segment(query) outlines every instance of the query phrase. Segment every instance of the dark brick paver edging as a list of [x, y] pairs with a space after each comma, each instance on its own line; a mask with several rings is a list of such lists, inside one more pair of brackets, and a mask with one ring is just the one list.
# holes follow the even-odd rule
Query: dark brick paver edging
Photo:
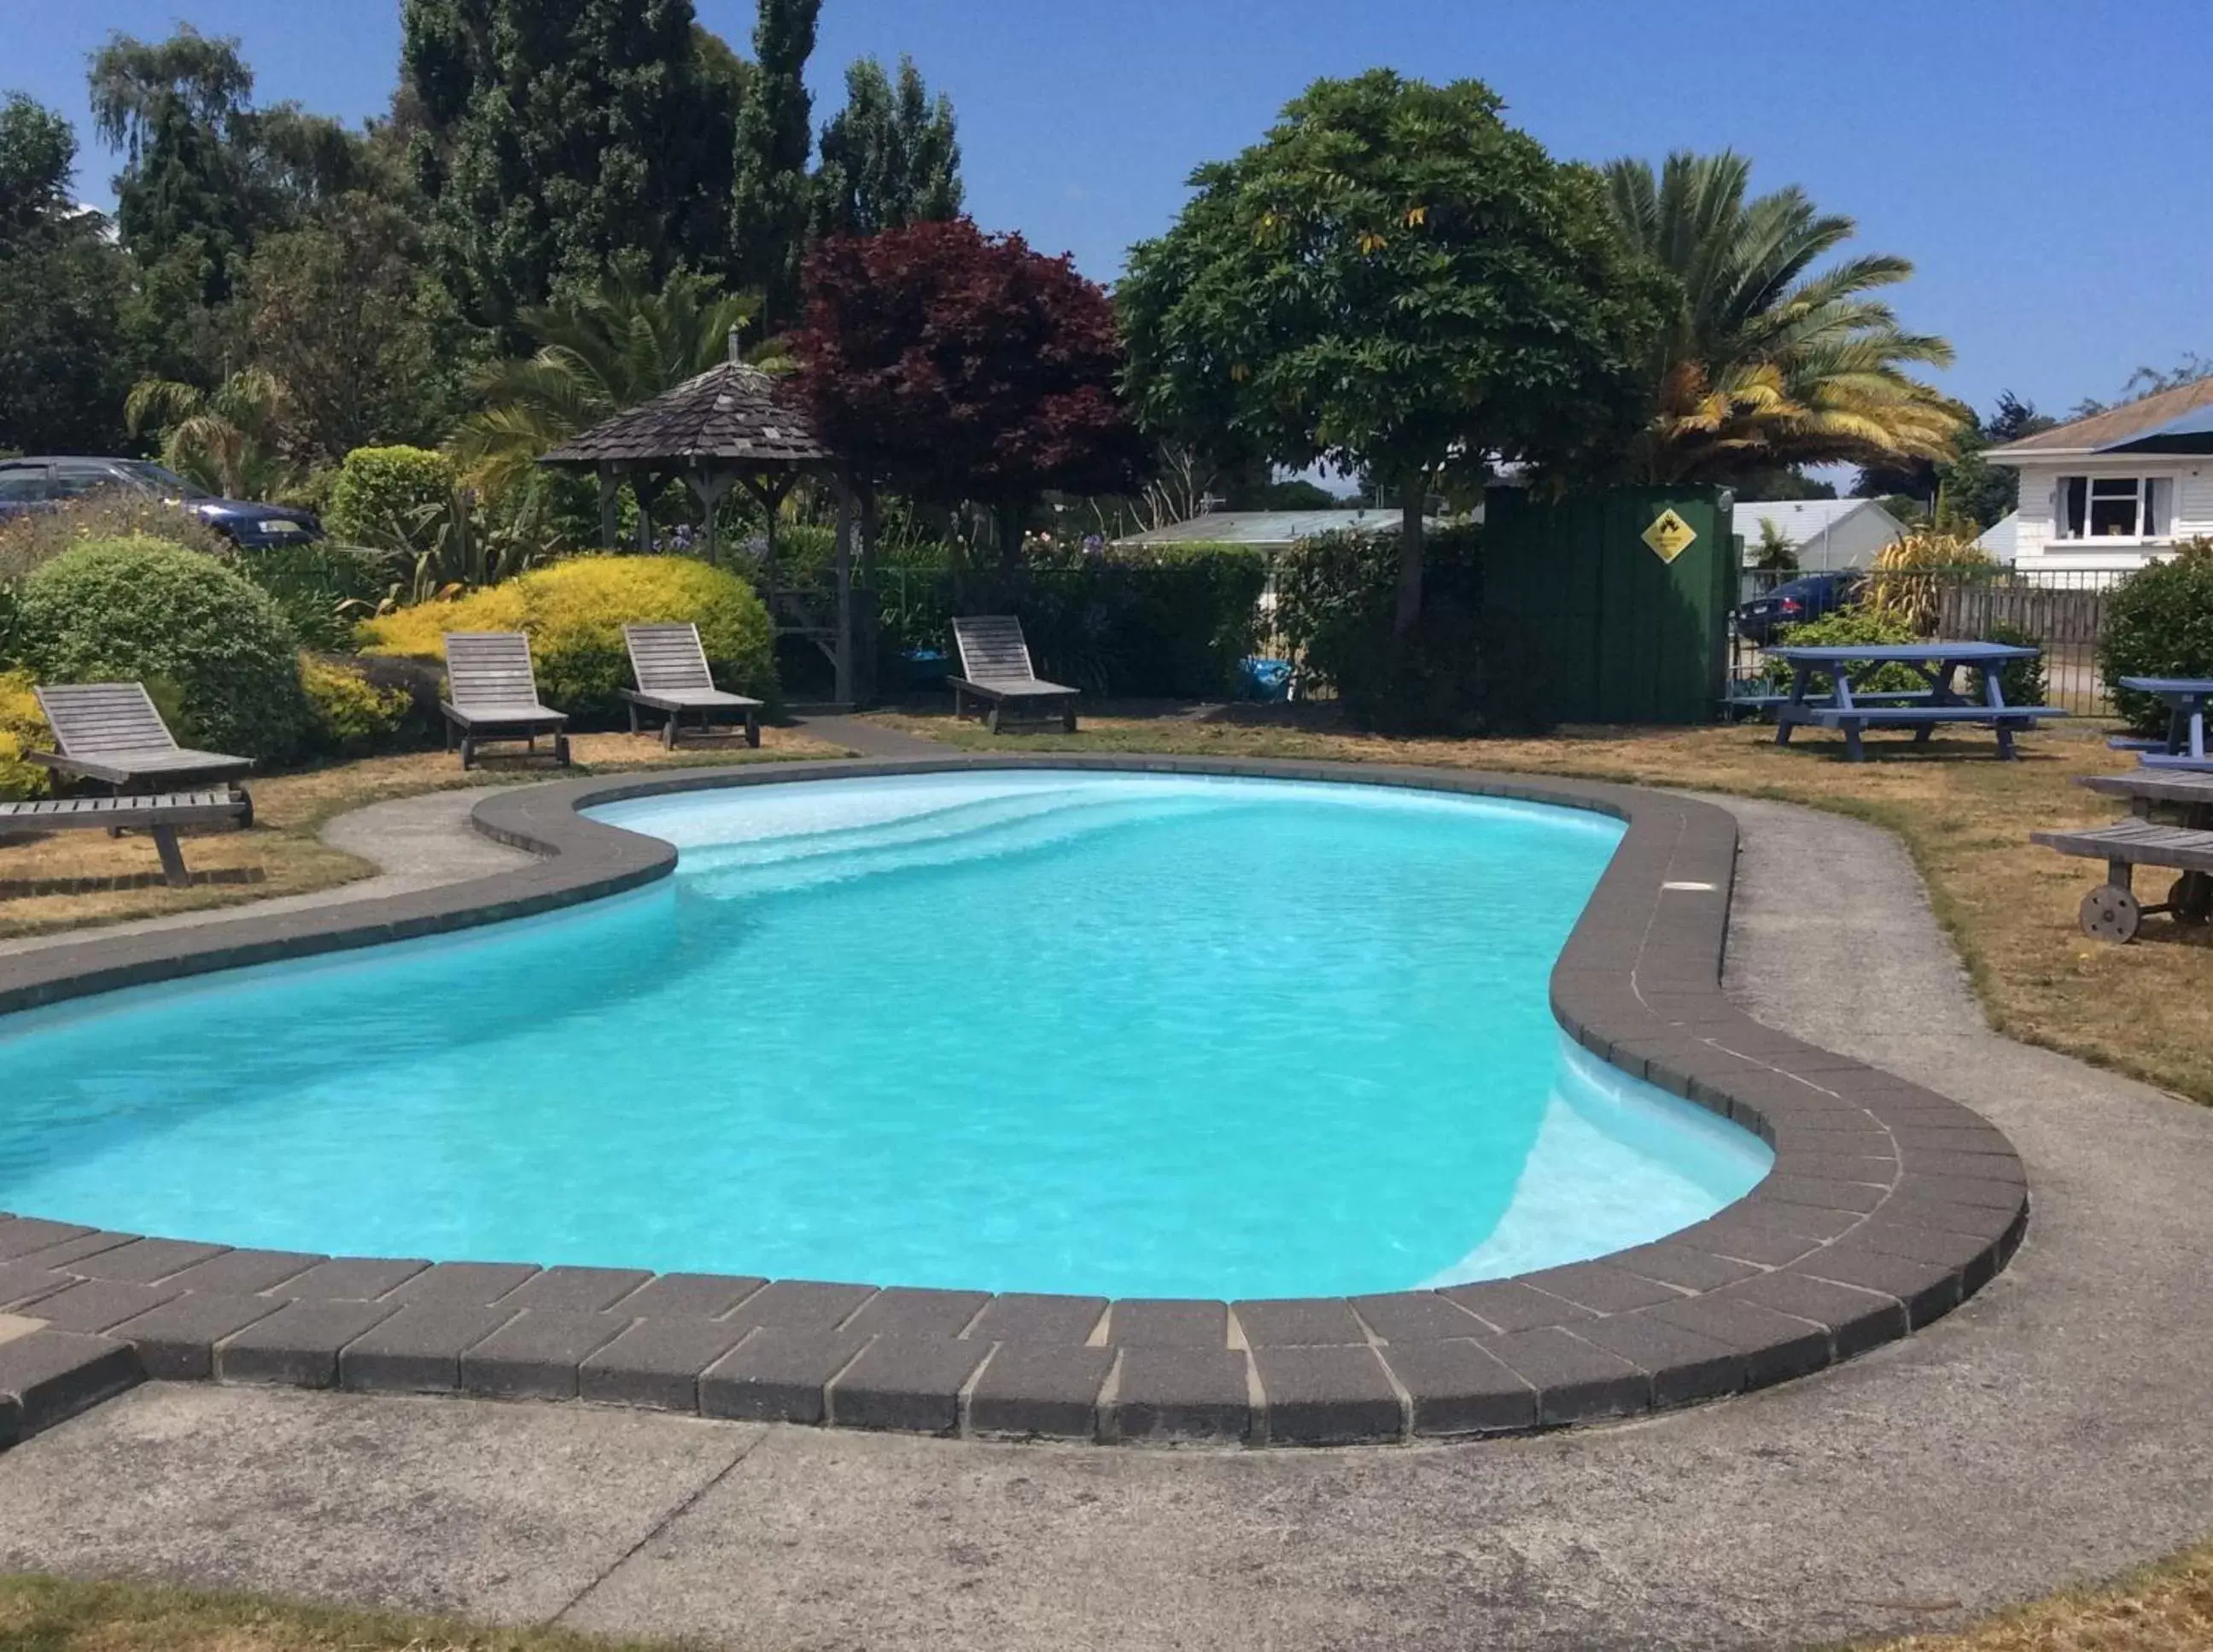
[[479, 830], [546, 857], [526, 869], [389, 899], [114, 937], [0, 959], [0, 1013], [149, 981], [436, 933], [554, 909], [666, 877], [677, 859], [668, 844], [580, 816], [588, 805], [708, 788], [1004, 767], [1196, 773], [1382, 784], [1554, 803], [1617, 816], [1627, 831], [1552, 972], [1552, 1005], [1564, 1028], [1600, 1058], [1752, 1129], [1775, 1149], [1774, 1170], [1746, 1198], [1665, 1239], [1596, 1259], [1484, 1283], [1344, 1299], [1140, 1301], [577, 1268], [271, 1253], [89, 1229], [33, 1216], [0, 1216], [0, 1313], [42, 1323], [0, 1342], [0, 1445], [146, 1377], [613, 1403], [731, 1417], [974, 1436], [1125, 1442], [1370, 1443], [1524, 1431], [1710, 1399], [1808, 1373], [1917, 1330], [1978, 1290], [2009, 1257], [2028, 1219], [2027, 1177], [2003, 1135], [1956, 1101], [1753, 1022], [1718, 987], [1736, 849], [1735, 821], [1720, 808], [1653, 790], [1540, 777], [1362, 765], [1056, 755], [763, 765], [549, 783], [487, 797], [474, 811]]

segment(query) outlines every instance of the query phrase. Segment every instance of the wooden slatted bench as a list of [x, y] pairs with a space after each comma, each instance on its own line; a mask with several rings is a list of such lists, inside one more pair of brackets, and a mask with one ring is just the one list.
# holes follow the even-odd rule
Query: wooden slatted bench
[[176, 834], [180, 826], [229, 824], [241, 827], [251, 823], [251, 806], [241, 790], [227, 788], [164, 794], [125, 794], [0, 803], [0, 839], [72, 829], [103, 829], [117, 834], [126, 829], [147, 830], [156, 845], [166, 881], [173, 887], [186, 887], [191, 882]]
[[1058, 716], [1069, 734], [1076, 732], [1079, 690], [1037, 678], [1019, 619], [1012, 615], [954, 617], [952, 625], [963, 674], [946, 680], [954, 691], [955, 717], [964, 715], [964, 699], [972, 698], [988, 708], [985, 717], [991, 733], [998, 734], [1004, 715], [1029, 713], [1044, 721]]

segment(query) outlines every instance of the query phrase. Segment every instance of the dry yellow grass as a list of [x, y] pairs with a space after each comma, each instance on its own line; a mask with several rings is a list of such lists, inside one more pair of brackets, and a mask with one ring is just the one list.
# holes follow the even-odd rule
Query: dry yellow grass
[[[326, 1608], [241, 1594], [212, 1593], [118, 1582], [84, 1582], [44, 1576], [0, 1577], [0, 1652], [649, 1652], [643, 1643], [609, 1640], [556, 1629], [494, 1629], [443, 1619]], [[678, 1652], [661, 1643], [655, 1652]]]
[[[96, 926], [128, 919], [223, 905], [327, 887], [370, 875], [375, 868], [320, 841], [317, 832], [333, 815], [370, 803], [434, 790], [505, 784], [560, 775], [546, 759], [489, 753], [466, 775], [454, 755], [433, 751], [386, 756], [252, 779], [256, 824], [248, 832], [210, 831], [186, 836], [185, 856], [194, 874], [213, 874], [215, 880], [178, 891], [162, 886], [103, 889], [87, 887], [97, 881], [155, 874], [159, 869], [151, 842], [141, 835], [113, 840], [101, 832], [73, 831], [0, 844], [0, 937]], [[663, 749], [657, 735], [585, 734], [572, 736], [573, 774], [847, 755], [843, 748], [771, 726], [756, 751], [729, 737], [687, 743], [673, 753]], [[56, 880], [72, 881], [68, 893], [23, 893], [25, 888]]]
[[[118, 1582], [82, 1582], [43, 1576], [0, 1577], [0, 1652], [681, 1652], [676, 1645], [602, 1639], [555, 1629], [493, 1629], [448, 1620], [332, 1609], [240, 1594], [204, 1592]], [[2103, 1587], [2068, 1591], [2005, 1612], [1959, 1634], [1911, 1637], [1874, 1644], [1882, 1652], [2203, 1652], [2213, 1644], [2213, 1545], [2209, 1544]]]
[[[2122, 806], [2072, 784], [2077, 776], [2112, 771], [2124, 762], [2104, 747], [2105, 727], [2060, 724], [2022, 741], [2022, 761], [1999, 762], [1990, 735], [1968, 729], [1917, 748], [1902, 735], [1870, 735], [1869, 763], [1843, 763], [1839, 737], [1806, 730], [1782, 748], [1768, 726], [1570, 729], [1546, 740], [1402, 740], [1347, 734], [1329, 725], [1318, 707], [1309, 713], [1236, 710], [1210, 716], [1088, 716], [1074, 737], [1054, 730], [991, 736], [978, 724], [943, 716], [887, 716], [881, 722], [971, 749], [1133, 751], [1381, 761], [1533, 771], [1684, 787], [1797, 802], [1856, 816], [1897, 832], [1929, 884], [1936, 913], [1958, 943], [1993, 1026], [2010, 1035], [2119, 1070], [2203, 1102], [2213, 1102], [2213, 932], [2179, 929], [2164, 917], [2147, 919], [2138, 942], [2125, 948], [2091, 942], [2078, 930], [2076, 908], [2103, 869], [2031, 845], [2027, 833], [2040, 826], [2111, 820]], [[2165, 879], [2155, 871], [2140, 881], [2147, 900], [2164, 895]]]
[[2156, 1566], [2098, 1588], [2067, 1591], [2001, 1614], [1957, 1635], [1911, 1637], [1881, 1643], [1882, 1652], [2204, 1652], [2213, 1646], [2213, 1544], [2185, 1551]]

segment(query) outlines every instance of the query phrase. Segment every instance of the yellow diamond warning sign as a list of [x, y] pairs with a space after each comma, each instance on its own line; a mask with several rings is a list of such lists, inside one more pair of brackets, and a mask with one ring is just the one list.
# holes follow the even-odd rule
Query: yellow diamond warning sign
[[1671, 564], [1697, 539], [1696, 531], [1670, 508], [1663, 511], [1642, 533], [1641, 538], [1665, 563]]

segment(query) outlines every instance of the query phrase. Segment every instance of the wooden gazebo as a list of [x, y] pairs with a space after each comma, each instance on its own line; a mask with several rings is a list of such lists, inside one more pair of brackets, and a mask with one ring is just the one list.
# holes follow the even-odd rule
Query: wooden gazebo
[[[667, 481], [680, 479], [701, 502], [706, 521], [703, 550], [710, 563], [720, 559], [715, 521], [716, 507], [733, 485], [742, 486], [764, 507], [768, 525], [761, 583], [777, 636], [802, 636], [822, 649], [835, 667], [835, 701], [850, 708], [855, 697], [851, 489], [837, 458], [820, 441], [785, 385], [771, 375], [737, 360], [735, 332], [731, 360], [575, 436], [540, 457], [542, 465], [594, 473], [599, 482], [602, 546], [616, 549], [618, 490], [625, 477], [635, 478], [639, 501], [638, 547], [649, 551], [654, 530], [643, 503]], [[837, 497], [834, 620], [819, 613], [819, 594], [783, 581], [775, 555], [777, 509], [802, 476], [812, 473], [828, 479]]]

